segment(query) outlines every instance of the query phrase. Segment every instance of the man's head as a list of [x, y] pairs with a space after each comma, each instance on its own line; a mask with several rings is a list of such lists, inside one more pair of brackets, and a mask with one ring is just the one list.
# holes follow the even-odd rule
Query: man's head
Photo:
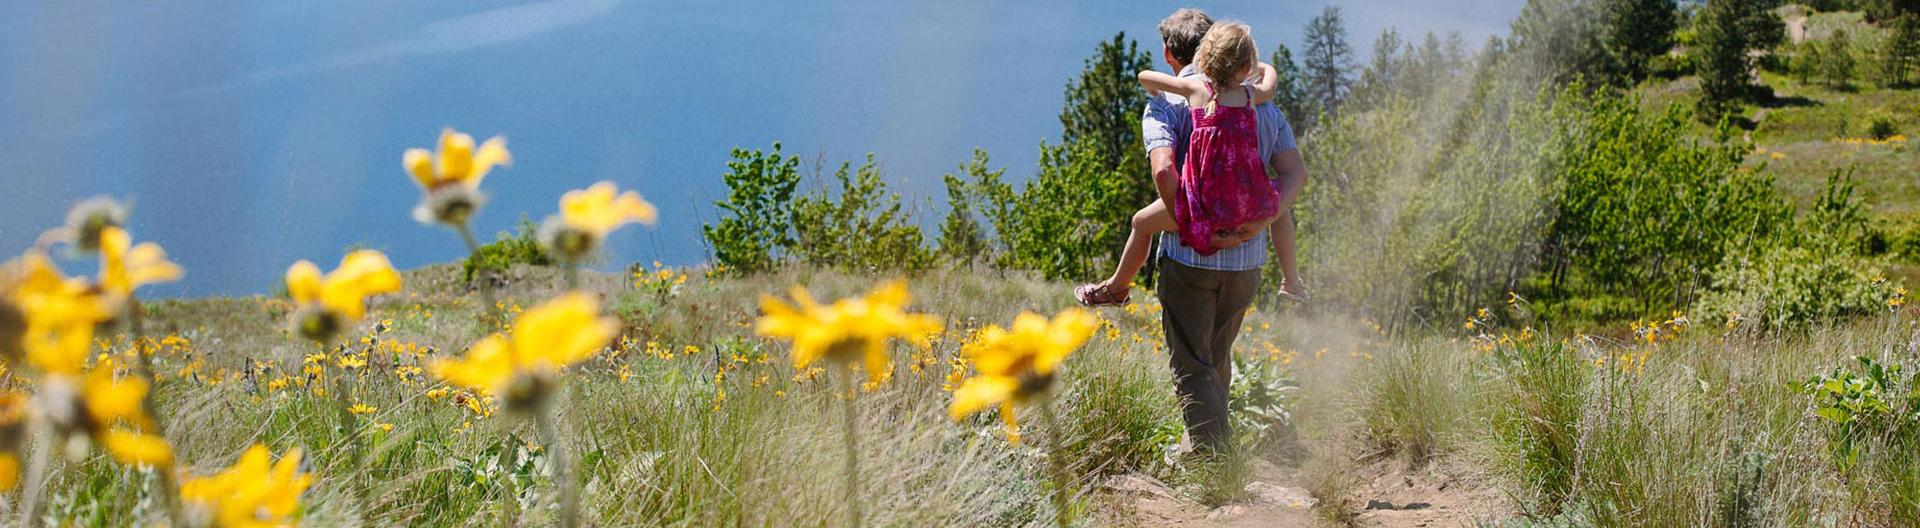
[[1204, 37], [1214, 24], [1212, 20], [1205, 12], [1192, 8], [1183, 8], [1176, 11], [1161, 22], [1157, 28], [1163, 41], [1163, 57], [1176, 71], [1193, 63], [1194, 56], [1201, 44]]

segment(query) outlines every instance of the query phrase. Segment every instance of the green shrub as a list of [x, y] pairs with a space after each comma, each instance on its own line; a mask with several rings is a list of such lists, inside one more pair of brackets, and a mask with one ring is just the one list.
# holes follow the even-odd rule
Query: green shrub
[[704, 237], [714, 252], [714, 258], [724, 269], [744, 273], [765, 271], [772, 268], [793, 244], [791, 203], [800, 180], [798, 156], [782, 156], [780, 143], [774, 142], [771, 154], [756, 150], [733, 149], [723, 179], [729, 190], [728, 198], [715, 204], [730, 217], [723, 218], [716, 224], [703, 226]]
[[1712, 290], [1702, 298], [1695, 311], [1707, 320], [1723, 320], [1733, 315], [1766, 328], [1788, 328], [1835, 317], [1870, 313], [1885, 308], [1890, 294], [1878, 279], [1879, 267], [1872, 261], [1855, 255], [1827, 253], [1801, 247], [1776, 246], [1757, 250], [1757, 254], [1730, 259], [1712, 272]]
[[1730, 257], [1710, 272], [1711, 287], [1695, 310], [1710, 320], [1721, 320], [1735, 314], [1764, 328], [1790, 328], [1829, 318], [1870, 313], [1885, 308], [1893, 293], [1882, 274], [1880, 261], [1862, 255], [1869, 252], [1873, 233], [1854, 191], [1850, 173], [1836, 172], [1830, 176], [1825, 190], [1793, 230]]
[[1876, 115], [1869, 122], [1867, 133], [1871, 138], [1877, 141], [1884, 141], [1894, 136], [1900, 134], [1898, 128], [1891, 116], [1883, 115]]
[[476, 253], [463, 260], [462, 268], [464, 280], [470, 283], [478, 272], [484, 271], [497, 273], [517, 264], [523, 264], [537, 266], [547, 266], [553, 263], [537, 240], [538, 226], [523, 216], [516, 231], [512, 233], [499, 232], [495, 241], [482, 245]]
[[909, 222], [898, 195], [889, 191], [873, 155], [869, 154], [856, 171], [849, 163], [843, 163], [833, 175], [832, 191], [825, 189], [801, 197], [792, 203], [791, 214], [795, 244], [792, 251], [797, 259], [810, 264], [858, 271], [913, 270], [924, 268], [932, 262], [931, 254], [923, 247], [924, 237], [918, 225]]
[[1235, 356], [1235, 375], [1229, 388], [1229, 413], [1236, 445], [1245, 453], [1262, 454], [1276, 448], [1289, 450], [1295, 448], [1296, 432], [1293, 410], [1299, 398], [1299, 386], [1293, 379], [1267, 362], [1247, 356]]
[[1566, 500], [1573, 497], [1580, 439], [1579, 425], [1583, 414], [1584, 394], [1591, 368], [1572, 351], [1560, 344], [1541, 341], [1496, 349], [1493, 354], [1492, 401], [1504, 403], [1494, 407], [1493, 434], [1500, 453], [1502, 468], [1515, 476], [1536, 494], [1530, 502], [1541, 513], [1551, 515], [1559, 512]]
[[[1664, 114], [1646, 115], [1631, 99], [1603, 98], [1595, 100], [1582, 125], [1559, 142], [1561, 175], [1557, 214], [1553, 220], [1546, 258], [1557, 288], [1584, 287], [1578, 294], [1619, 293], [1637, 296], [1642, 314], [1660, 314], [1689, 305], [1709, 277], [1702, 271], [1716, 268], [1727, 253], [1789, 226], [1792, 206], [1778, 194], [1769, 175], [1740, 167], [1750, 146], [1734, 141], [1705, 143], [1693, 138], [1693, 128], [1683, 110], [1672, 106]], [[1729, 137], [1731, 130], [1722, 126], [1719, 137]]]
[[1913, 469], [1920, 463], [1920, 389], [1920, 370], [1900, 361], [1883, 361], [1857, 355], [1851, 368], [1842, 364], [1799, 385], [1813, 401], [1814, 413], [1822, 425], [1830, 458], [1855, 504], [1870, 525], [1912, 525], [1920, 521], [1920, 478]]

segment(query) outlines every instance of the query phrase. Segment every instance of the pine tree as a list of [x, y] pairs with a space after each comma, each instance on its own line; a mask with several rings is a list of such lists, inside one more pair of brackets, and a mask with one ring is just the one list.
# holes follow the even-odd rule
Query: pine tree
[[1540, 81], [1563, 83], [1605, 72], [1608, 60], [1605, 48], [1601, 41], [1599, 20], [1603, 19], [1598, 0], [1529, 0], [1512, 26], [1512, 36], [1507, 47], [1522, 68], [1519, 72], [1532, 75], [1530, 79], [1521, 79], [1522, 84]]
[[1270, 63], [1274, 66], [1278, 79], [1278, 88], [1273, 101], [1297, 131], [1311, 128], [1313, 116], [1308, 113], [1309, 104], [1301, 76], [1301, 71], [1293, 59], [1291, 51], [1283, 44], [1278, 44], [1270, 59]]
[[1642, 80], [1648, 75], [1651, 60], [1668, 52], [1673, 46], [1673, 35], [1678, 26], [1679, 18], [1674, 0], [1610, 0], [1607, 7], [1607, 22], [1603, 40], [1616, 79], [1630, 85]]
[[1336, 114], [1352, 87], [1352, 50], [1347, 41], [1346, 30], [1338, 7], [1329, 6], [1317, 17], [1310, 22], [1306, 30], [1306, 55], [1303, 62], [1306, 92], [1316, 111], [1331, 116]]
[[1772, 11], [1776, 0], [1709, 0], [1700, 15], [1696, 55], [1696, 70], [1701, 80], [1702, 99], [1699, 104], [1700, 116], [1707, 120], [1717, 120], [1734, 112], [1751, 96], [1754, 61], [1750, 51], [1768, 49], [1784, 40], [1784, 24]]
[[1095, 54], [1087, 59], [1079, 77], [1066, 87], [1065, 103], [1060, 115], [1063, 145], [1091, 141], [1097, 153], [1108, 166], [1117, 168], [1128, 163], [1128, 157], [1142, 158], [1138, 162], [1144, 167], [1144, 154], [1140, 153], [1139, 120], [1140, 112], [1147, 102], [1147, 96], [1138, 83], [1136, 73], [1152, 68], [1150, 57], [1122, 32], [1099, 44]]
[[1404, 68], [1401, 55], [1405, 42], [1394, 28], [1386, 28], [1375, 41], [1372, 57], [1368, 67], [1362, 72], [1356, 92], [1362, 94], [1362, 98], [1374, 103], [1390, 94], [1401, 81]]

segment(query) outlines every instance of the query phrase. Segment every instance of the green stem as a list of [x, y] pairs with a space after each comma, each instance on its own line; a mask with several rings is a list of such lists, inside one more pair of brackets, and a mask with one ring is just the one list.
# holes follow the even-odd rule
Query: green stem
[[569, 262], [565, 267], [564, 275], [568, 292], [579, 290], [579, 272], [580, 265], [576, 262]]
[[35, 526], [40, 513], [41, 503], [40, 496], [44, 488], [54, 437], [44, 424], [34, 420], [31, 426], [35, 440], [34, 450], [25, 475], [19, 523], [22, 528]]
[[554, 479], [559, 487], [560, 507], [559, 527], [572, 528], [576, 526], [578, 505], [578, 494], [572, 474], [572, 461], [568, 456], [568, 451], [563, 444], [554, 425], [552, 405], [547, 405], [535, 412], [536, 426], [542, 436], [554, 469]]
[[481, 324], [484, 332], [491, 332], [495, 330], [496, 312], [496, 303], [493, 290], [493, 282], [489, 276], [489, 270], [476, 266], [480, 261], [481, 248], [466, 221], [453, 225], [469, 250], [469, 262], [476, 264], [475, 273], [481, 284], [480, 291], [483, 304], [480, 319]]
[[1037, 402], [1043, 420], [1050, 434], [1048, 461], [1055, 483], [1053, 498], [1055, 509], [1055, 518], [1057, 526], [1065, 528], [1071, 524], [1070, 497], [1072, 481], [1065, 464], [1063, 444], [1064, 436], [1053, 409], [1051, 396], [1041, 396]]
[[[345, 478], [349, 479], [359, 505], [363, 508], [370, 508], [372, 504], [370, 494], [370, 483], [361, 475], [364, 462], [364, 452], [360, 440], [361, 429], [356, 416], [352, 413], [353, 402], [348, 393], [345, 377], [348, 373], [343, 370], [335, 374], [333, 388], [340, 412], [340, 425], [350, 466]], [[339, 358], [334, 356], [333, 361], [338, 362]], [[342, 348], [340, 353], [344, 354], [346, 349]]]
[[[128, 297], [128, 323], [132, 349], [136, 357], [141, 376], [148, 380], [150, 385], [143, 402], [148, 412], [153, 418], [154, 434], [164, 439], [167, 438], [163, 416], [157, 403], [157, 393], [159, 389], [159, 380], [155, 377], [151, 358], [140, 350], [140, 340], [144, 333], [144, 313], [136, 298]], [[177, 454], [167, 468], [157, 468], [160, 474], [159, 482], [161, 501], [166, 510], [171, 526], [185, 526], [184, 519], [179, 509], [177, 487], [174, 472], [170, 469], [178, 463]]]
[[863, 526], [862, 505], [860, 496], [859, 457], [857, 431], [858, 411], [854, 399], [858, 392], [852, 381], [852, 370], [848, 368], [839, 368], [837, 374], [841, 391], [845, 393], [842, 402], [845, 421], [843, 429], [846, 454], [846, 486], [847, 500], [850, 512], [850, 527], [859, 528]]

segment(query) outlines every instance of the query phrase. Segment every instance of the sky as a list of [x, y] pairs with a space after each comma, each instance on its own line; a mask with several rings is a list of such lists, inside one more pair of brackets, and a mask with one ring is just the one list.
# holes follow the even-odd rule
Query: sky
[[[1057, 140], [1063, 90], [1098, 44], [1122, 31], [1161, 63], [1155, 24], [1180, 4], [1147, 2], [904, 1], [460, 0], [397, 2], [382, 0], [179, 0], [165, 1], [30, 0], [0, 4], [0, 255], [23, 250], [82, 198], [105, 194], [132, 202], [135, 240], [159, 241], [188, 272], [183, 282], [152, 288], [151, 297], [251, 294], [273, 291], [289, 263], [306, 258], [330, 269], [348, 246], [382, 249], [403, 269], [459, 258], [465, 248], [451, 230], [418, 224], [409, 214], [420, 193], [400, 167], [402, 150], [433, 145], [446, 125], [484, 138], [504, 134], [516, 163], [493, 172], [484, 184], [491, 199], [474, 224], [483, 237], [553, 213], [560, 193], [605, 179], [640, 192], [662, 209], [660, 226], [626, 228], [611, 239], [605, 267], [659, 260], [676, 266], [707, 261], [699, 226], [714, 221], [730, 149], [771, 147], [834, 166], [873, 153], [896, 190], [930, 223], [942, 209], [940, 180], [981, 148], [1015, 181], [1033, 175], [1040, 142]], [[1473, 45], [1504, 32], [1526, 0], [1198, 1], [1214, 18], [1246, 21], [1266, 51], [1277, 41], [1299, 50], [1305, 24], [1331, 3], [1342, 8], [1360, 63], [1375, 36], [1390, 26], [1417, 43], [1421, 34], [1457, 31]], [[73, 263], [70, 273], [92, 273], [89, 263]]]

